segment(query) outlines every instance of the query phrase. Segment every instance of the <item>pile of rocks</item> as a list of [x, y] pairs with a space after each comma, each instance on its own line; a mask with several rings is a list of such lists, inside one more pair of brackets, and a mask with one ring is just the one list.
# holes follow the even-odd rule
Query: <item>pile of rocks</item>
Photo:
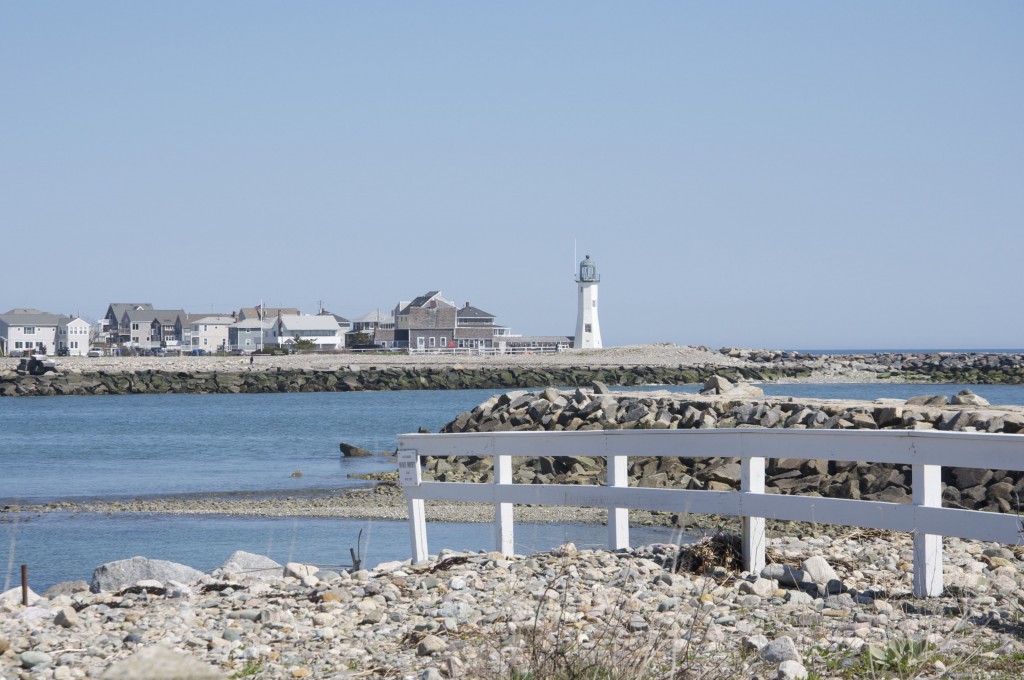
[[443, 554], [424, 566], [395, 561], [348, 574], [301, 564], [280, 565], [258, 555], [238, 552], [210, 575], [197, 574], [184, 566], [136, 558], [100, 567], [92, 584], [60, 584], [24, 608], [16, 591], [0, 596], [0, 678], [133, 678], [168, 677], [350, 678], [381, 677], [436, 679], [510, 676], [513, 669], [542, 678], [558, 664], [597, 664], [606, 668], [636, 669], [630, 677], [680, 677], [673, 673], [799, 678], [850, 667], [867, 669], [867, 653], [913, 637], [923, 654], [898, 661], [917, 674], [938, 676], [970, 658], [971, 670], [999, 669], [1024, 659], [1019, 623], [1024, 604], [1022, 556], [1002, 547], [947, 540], [945, 573], [950, 595], [921, 602], [910, 597], [912, 548], [907, 536], [857, 534], [841, 538], [771, 538], [768, 553], [776, 559], [757, 575], [714, 566], [700, 574], [678, 571], [680, 547], [661, 544], [626, 551], [578, 550], [570, 543], [548, 553], [509, 558], [497, 553]]
[[[567, 393], [550, 387], [540, 392], [513, 392], [497, 396], [458, 416], [442, 428], [442, 432], [472, 432], [549, 430], [737, 428], [901, 429], [1017, 433], [1024, 430], [1024, 409], [1017, 407], [992, 407], [968, 390], [953, 396], [924, 396], [908, 399], [861, 402], [762, 397], [755, 386], [736, 385], [719, 377], [708, 380], [703, 395], [605, 393], [600, 384], [594, 392], [577, 389]], [[768, 493], [819, 494], [823, 496], [907, 503], [911, 500], [911, 470], [909, 465], [870, 464], [847, 461], [768, 459], [767, 484]], [[738, 458], [657, 458], [631, 457], [630, 484], [636, 486], [720, 490], [738, 488], [741, 473]], [[961, 468], [943, 468], [945, 506], [1005, 512], [1020, 511], [1024, 487], [1024, 472]], [[518, 460], [513, 473], [516, 483], [605, 483], [604, 458], [545, 458]], [[490, 459], [444, 457], [425, 459], [425, 477], [442, 481], [490, 481], [492, 473]]]

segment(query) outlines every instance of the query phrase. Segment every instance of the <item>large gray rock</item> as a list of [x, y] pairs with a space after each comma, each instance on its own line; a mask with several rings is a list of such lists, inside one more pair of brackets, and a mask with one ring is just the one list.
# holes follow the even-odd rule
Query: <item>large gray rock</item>
[[268, 557], [243, 551], [235, 551], [220, 568], [214, 571], [214, 576], [224, 576], [229, 574], [262, 580], [275, 580], [283, 577], [283, 566]]
[[157, 645], [139, 650], [129, 657], [115, 663], [108, 667], [102, 676], [102, 680], [223, 680], [226, 676], [220, 670], [186, 654], [176, 652], [166, 647]]
[[717, 375], [713, 375], [705, 381], [701, 394], [721, 394], [727, 392], [735, 387], [735, 384], [726, 378]]
[[838, 575], [824, 557], [818, 556], [814, 556], [802, 562], [802, 570], [809, 580], [817, 584], [822, 585], [826, 584], [830, 581], [839, 579]]
[[776, 677], [780, 680], [806, 680], [808, 677], [808, 673], [805, 667], [800, 663], [794, 660], [785, 660], [779, 666]]
[[790, 660], [802, 663], [802, 658], [793, 641], [789, 636], [782, 636], [770, 642], [761, 650], [761, 658], [768, 662], [779, 663]]
[[88, 592], [90, 587], [86, 581], [75, 581], [58, 583], [48, 589], [44, 592], [43, 597], [49, 599], [53, 599], [59, 596], [64, 595], [70, 596], [79, 592]]
[[740, 398], [750, 398], [763, 397], [764, 393], [762, 389], [749, 383], [741, 383], [720, 393], [724, 396]]
[[373, 455], [370, 451], [356, 445], [344, 442], [341, 442], [339, 446], [342, 454], [346, 457], [369, 457]]
[[805, 581], [805, 574], [801, 569], [788, 565], [776, 563], [768, 563], [761, 571], [761, 577], [767, 579], [773, 579], [779, 582], [780, 586], [795, 588]]
[[[18, 586], [0, 594], [0, 603], [8, 603], [21, 604], [23, 599], [23, 592], [21, 586]], [[33, 606], [41, 597], [28, 587], [28, 604]]]
[[985, 399], [975, 394], [969, 389], [965, 389], [952, 397], [951, 403], [955, 405], [988, 406], [989, 402]]
[[189, 583], [197, 581], [205, 575], [201, 572], [186, 565], [163, 560], [155, 560], [138, 556], [108, 563], [95, 568], [90, 588], [91, 592], [114, 591], [135, 585], [139, 580], [155, 580], [165, 584], [170, 581]]

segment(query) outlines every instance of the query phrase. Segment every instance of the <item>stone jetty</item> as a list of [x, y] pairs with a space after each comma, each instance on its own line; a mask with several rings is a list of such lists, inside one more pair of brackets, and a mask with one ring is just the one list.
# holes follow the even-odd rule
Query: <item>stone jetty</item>
[[0, 359], [0, 396], [36, 396], [159, 393], [247, 393], [429, 389], [506, 389], [589, 385], [596, 381], [619, 386], [701, 383], [716, 374], [735, 380], [757, 381], [860, 382], [885, 381], [918, 382], [953, 382], [977, 384], [1024, 384], [1024, 355], [996, 353], [885, 354], [826, 356], [779, 351], [675, 346], [664, 344], [527, 355], [496, 356], [386, 353], [370, 355], [349, 353], [257, 357], [252, 370], [247, 359], [224, 357], [65, 357], [55, 360], [56, 371], [37, 376], [17, 372], [17, 359]]
[[60, 584], [23, 606], [19, 589], [0, 595], [0, 677], [7, 679], [142, 678], [266, 678], [283, 679], [571, 677], [570, 670], [603, 668], [622, 678], [859, 676], [1018, 678], [1024, 659], [1021, 618], [1024, 607], [1024, 552], [999, 546], [947, 539], [945, 575], [949, 588], [943, 597], [920, 601], [910, 595], [912, 547], [908, 536], [865, 531], [835, 536], [771, 537], [768, 567], [755, 575], [735, 568], [735, 541], [727, 535], [714, 536], [693, 546], [659, 544], [615, 552], [581, 549], [569, 543], [547, 553], [506, 557], [498, 553], [442, 553], [421, 566], [398, 561], [346, 574], [302, 564], [281, 565], [258, 555], [235, 553], [219, 569], [183, 582], [188, 567], [136, 558], [128, 565], [102, 565], [97, 572], [120, 579]]

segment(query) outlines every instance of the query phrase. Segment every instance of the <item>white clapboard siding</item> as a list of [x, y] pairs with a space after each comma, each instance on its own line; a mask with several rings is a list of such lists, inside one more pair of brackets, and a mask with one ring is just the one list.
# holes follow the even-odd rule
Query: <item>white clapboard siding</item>
[[[942, 535], [1013, 544], [1024, 544], [1024, 528], [1019, 517], [941, 507], [941, 466], [1024, 471], [1024, 436], [1017, 435], [920, 431], [788, 430], [750, 428], [713, 430], [624, 430], [569, 432], [520, 432], [401, 435], [399, 439], [401, 481], [409, 509], [413, 557], [418, 563], [428, 558], [424, 500], [470, 501], [492, 504], [496, 507], [497, 549], [510, 556], [513, 550], [513, 504], [607, 507], [609, 514], [609, 546], [615, 549], [628, 547], [628, 509], [736, 516], [742, 518], [744, 555], [747, 568], [755, 572], [765, 564], [764, 518], [805, 521], [910, 532], [915, 535], [915, 593], [921, 596], [942, 593]], [[765, 458], [784, 458], [874, 462], [913, 465], [913, 504], [907, 505], [873, 501], [765, 494]], [[741, 491], [697, 491], [680, 489], [627, 487], [627, 473], [629, 456], [728, 457], [741, 459]], [[608, 485], [512, 484], [512, 457], [577, 456], [603, 457], [608, 460]], [[424, 456], [487, 456], [495, 458], [494, 483], [421, 482], [420, 458]]]

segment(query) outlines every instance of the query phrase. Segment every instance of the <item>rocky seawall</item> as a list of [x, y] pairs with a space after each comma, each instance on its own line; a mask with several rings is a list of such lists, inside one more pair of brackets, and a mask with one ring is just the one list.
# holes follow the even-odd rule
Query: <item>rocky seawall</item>
[[700, 383], [716, 372], [735, 379], [772, 380], [784, 377], [810, 377], [810, 370], [794, 366], [783, 371], [740, 366], [726, 369], [708, 367], [620, 366], [541, 367], [400, 367], [352, 366], [338, 369], [289, 369], [214, 371], [165, 371], [157, 370], [56, 372], [40, 376], [20, 375], [12, 371], [0, 374], [0, 396], [37, 396], [170, 393], [251, 393], [328, 392], [425, 389], [508, 389], [559, 386], [584, 386], [599, 381], [614, 385], [628, 386]]
[[[788, 397], [764, 397], [754, 385], [734, 385], [717, 376], [707, 382], [705, 394], [684, 395], [663, 393], [607, 394], [602, 389], [563, 391], [551, 388], [538, 392], [508, 393], [491, 398], [471, 411], [464, 412], [442, 428], [442, 432], [479, 432], [529, 430], [665, 429], [722, 428], [901, 429], [973, 432], [1024, 433], [1024, 407], [994, 407], [968, 390], [954, 396], [924, 395], [910, 399], [867, 402], [836, 400], [800, 400]], [[767, 461], [766, 481], [768, 493], [797, 494], [906, 503], [911, 501], [911, 466], [856, 462], [773, 458]], [[737, 458], [658, 458], [634, 457], [629, 468], [630, 485], [708, 490], [738, 489], [741, 469]], [[957, 467], [943, 469], [943, 504], [950, 507], [1015, 513], [1024, 510], [1024, 472]], [[516, 483], [605, 483], [605, 459], [549, 457], [516, 461], [513, 474]], [[426, 458], [424, 477], [441, 481], [490, 481], [492, 474], [490, 459]]]
[[773, 350], [759, 350], [724, 348], [718, 351], [724, 356], [741, 361], [751, 366], [764, 366], [781, 372], [797, 366], [823, 371], [856, 371], [872, 373], [883, 379], [895, 378], [907, 382], [922, 382], [972, 384], [1024, 384], [1024, 354], [1003, 352], [885, 352], [865, 354], [821, 355]]

